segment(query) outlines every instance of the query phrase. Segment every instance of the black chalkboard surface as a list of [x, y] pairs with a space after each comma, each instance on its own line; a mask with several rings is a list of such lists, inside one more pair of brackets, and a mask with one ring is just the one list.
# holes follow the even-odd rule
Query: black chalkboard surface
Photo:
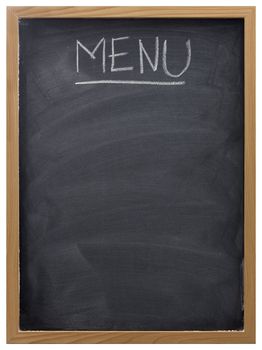
[[25, 330], [239, 330], [243, 328], [242, 276], [243, 243], [243, 20], [237, 19], [21, 19], [19, 25], [20, 45], [19, 100], [20, 136], [20, 329]]

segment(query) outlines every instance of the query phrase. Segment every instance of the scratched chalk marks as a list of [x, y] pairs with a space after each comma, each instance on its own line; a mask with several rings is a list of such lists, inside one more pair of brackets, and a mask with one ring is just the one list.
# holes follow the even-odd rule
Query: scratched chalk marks
[[20, 44], [19, 95], [20, 180], [20, 329], [27, 330], [230, 330], [243, 328], [242, 278], [243, 244], [243, 26], [242, 20], [162, 19], [21, 19], [19, 29]]
[[[99, 84], [111, 84], [154, 85], [184, 85], [186, 81], [156, 81], [136, 80], [138, 81], [130, 80], [95, 80], [93, 81], [87, 81], [75, 82], [76, 85]], [[100, 45], [102, 45], [102, 63], [101, 68], [104, 74], [106, 71], [106, 39], [102, 37], [92, 51], [85, 46], [78, 40], [76, 40], [76, 69], [78, 74], [80, 72], [79, 55], [79, 50], [80, 48], [86, 52], [91, 59], [95, 60], [96, 58], [95, 54]], [[144, 58], [145, 56], [154, 73], [157, 71], [159, 64], [159, 37], [155, 36], [155, 52], [153, 62], [144, 46], [142, 39], [138, 40], [140, 70], [140, 74], [144, 74]], [[165, 75], [174, 78], [179, 78], [186, 72], [190, 65], [191, 59], [191, 46], [190, 39], [186, 41], [187, 54], [185, 67], [177, 74], [173, 74], [168, 70], [167, 63], [167, 42], [166, 38], [163, 42], [162, 61], [162, 68]], [[111, 53], [107, 56], [111, 58], [111, 72], [117, 72], [132, 71], [135, 66], [123, 67], [116, 67], [115, 61], [116, 57], [128, 55], [128, 52], [123, 52], [115, 53], [115, 42], [121, 40], [128, 40], [129, 36], [124, 37], [114, 38], [111, 39]]]

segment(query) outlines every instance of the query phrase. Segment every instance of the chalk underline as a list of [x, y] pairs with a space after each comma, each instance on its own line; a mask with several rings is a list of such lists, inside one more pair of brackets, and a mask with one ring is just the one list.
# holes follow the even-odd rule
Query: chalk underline
[[164, 85], [168, 86], [177, 85], [184, 85], [185, 83], [185, 81], [160, 81], [145, 81], [121, 80], [97, 80], [95, 81], [85, 81], [75, 82], [75, 85], [85, 85], [104, 84], [121, 84], [140, 85], [160, 85], [158, 86]]

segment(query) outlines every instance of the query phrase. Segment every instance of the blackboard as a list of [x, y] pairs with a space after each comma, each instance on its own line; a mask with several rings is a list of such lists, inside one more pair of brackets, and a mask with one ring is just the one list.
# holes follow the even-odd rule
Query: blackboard
[[60, 19], [21, 19], [19, 23], [19, 167], [20, 197], [20, 330], [243, 330], [243, 159], [244, 135], [243, 60], [243, 19]]

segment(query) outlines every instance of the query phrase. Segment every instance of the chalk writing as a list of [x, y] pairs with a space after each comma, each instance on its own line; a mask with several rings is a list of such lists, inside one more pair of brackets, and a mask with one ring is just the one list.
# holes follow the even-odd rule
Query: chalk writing
[[[177, 79], [183, 76], [190, 66], [191, 62], [191, 43], [189, 38], [185, 43], [186, 51], [186, 62], [182, 69], [178, 73], [172, 72], [168, 68], [167, 57], [168, 59], [168, 42], [165, 38], [162, 45], [162, 53], [160, 57], [160, 41], [157, 35], [154, 40], [154, 55], [150, 56], [142, 40], [143, 39], [138, 39], [139, 60], [139, 71], [141, 75], [145, 74], [144, 68], [146, 63], [151, 68], [153, 72], [157, 72], [159, 69], [159, 62], [162, 62], [162, 69], [165, 77], [169, 77]], [[79, 51], [81, 50], [88, 55], [90, 59], [95, 60], [97, 57], [97, 52], [98, 50], [102, 51], [102, 71], [104, 74], [107, 70], [107, 58], [111, 59], [110, 71], [111, 73], [128, 71], [133, 71], [135, 66], [118, 66], [116, 58], [130, 54], [127, 51], [121, 52], [117, 49], [117, 42], [120, 41], [129, 40], [130, 36], [111, 38], [111, 53], [106, 56], [106, 40], [104, 37], [100, 39], [92, 50], [78, 40], [76, 40], [76, 69], [77, 73], [80, 73], [80, 68]], [[160, 81], [148, 80], [127, 80], [105, 79], [97, 80], [81, 81], [75, 82], [75, 85], [102, 84], [119, 84], [142, 85], [165, 85], [169, 86], [180, 85], [184, 85], [186, 81], [182, 80], [169, 81], [167, 80]], [[162, 60], [159, 60], [161, 56]]]

